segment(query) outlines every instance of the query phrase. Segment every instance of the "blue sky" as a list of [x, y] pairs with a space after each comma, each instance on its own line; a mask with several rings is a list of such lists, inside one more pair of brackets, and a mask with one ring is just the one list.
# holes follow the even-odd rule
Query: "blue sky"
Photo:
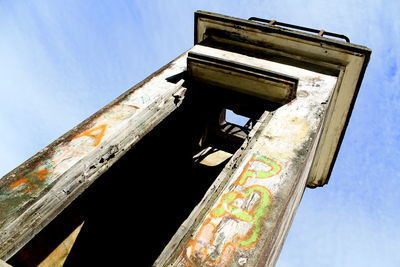
[[400, 266], [400, 227], [400, 190], [399, 160], [400, 156], [400, 52], [400, 16], [400, 2], [367, 0], [307, 1], [218, 1], [214, 0], [200, 1], [125, 1], [121, 0], [105, 1], [53, 1], [49, 0], [23, 1], [4, 0], [0, 2], [0, 168], [0, 176], [5, 174], [142, 79], [193, 45], [193, 11], [200, 9], [243, 18], [255, 16], [346, 34], [353, 42], [370, 47], [373, 52], [346, 135], [329, 183], [326, 187], [306, 191], [279, 260], [277, 266]]

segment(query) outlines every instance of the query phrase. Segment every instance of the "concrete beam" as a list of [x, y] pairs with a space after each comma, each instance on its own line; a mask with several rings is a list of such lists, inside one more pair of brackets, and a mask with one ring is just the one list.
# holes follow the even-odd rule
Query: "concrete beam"
[[179, 106], [184, 97], [185, 88], [182, 86], [183, 80], [173, 83], [166, 81], [171, 77], [181, 73], [186, 69], [186, 53], [177, 59], [158, 71], [99, 111], [2, 178], [0, 182], [0, 257], [7, 260], [21, 248], [63, 210], [67, 206], [147, 133]]

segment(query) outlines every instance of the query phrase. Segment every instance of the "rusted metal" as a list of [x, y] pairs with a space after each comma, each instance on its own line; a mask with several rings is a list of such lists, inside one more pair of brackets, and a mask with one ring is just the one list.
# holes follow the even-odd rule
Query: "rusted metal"
[[343, 39], [347, 42], [350, 43], [350, 39], [346, 36], [344, 35], [331, 32], [329, 32], [322, 30], [318, 30], [306, 27], [299, 26], [286, 23], [279, 22], [275, 20], [269, 20], [256, 17], [249, 17], [251, 18], [247, 19], [255, 22], [264, 23], [275, 26], [279, 26], [289, 28], [295, 29], [308, 32], [316, 33], [320, 36], [322, 37], [323, 35]]

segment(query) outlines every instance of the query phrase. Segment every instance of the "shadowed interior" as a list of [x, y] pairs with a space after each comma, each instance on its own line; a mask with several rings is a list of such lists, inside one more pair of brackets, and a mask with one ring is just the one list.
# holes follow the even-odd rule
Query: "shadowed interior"
[[192, 157], [207, 147], [228, 152], [232, 154], [240, 147], [244, 139], [223, 130], [227, 128], [227, 123], [224, 118], [226, 108], [256, 121], [266, 109], [275, 109], [276, 105], [237, 93], [204, 85], [187, 83], [188, 90], [181, 106], [144, 137], [119, 160], [103, 174], [82, 194], [9, 261], [13, 266], [35, 266], [41, 262], [84, 220], [84, 224], [68, 257], [64, 266], [102, 266], [106, 264], [127, 264], [131, 266], [151, 266], [176, 231], [193, 209], [200, 201], [210, 186], [226, 164], [230, 158], [215, 166], [205, 166]]

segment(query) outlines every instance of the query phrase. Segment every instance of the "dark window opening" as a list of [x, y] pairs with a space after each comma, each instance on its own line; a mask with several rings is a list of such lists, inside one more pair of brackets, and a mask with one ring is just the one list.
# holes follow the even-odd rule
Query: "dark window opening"
[[[231, 157], [240, 147], [255, 123], [265, 110], [274, 110], [277, 105], [253, 97], [211, 86], [186, 82], [188, 90], [181, 106], [144, 137], [100, 177], [92, 185], [12, 258], [9, 263], [15, 266], [36, 266], [84, 220], [83, 226], [67, 259], [64, 266], [115, 266], [120, 265], [151, 266], [180, 226], [203, 197]], [[229, 110], [242, 116], [249, 118], [250, 123], [243, 123], [232, 118]]]

